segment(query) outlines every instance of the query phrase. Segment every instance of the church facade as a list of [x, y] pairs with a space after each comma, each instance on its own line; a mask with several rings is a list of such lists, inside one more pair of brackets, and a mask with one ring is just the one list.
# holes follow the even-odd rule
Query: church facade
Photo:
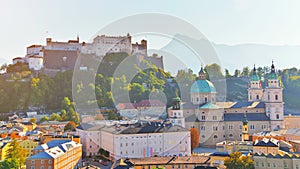
[[[198, 129], [200, 138], [200, 146], [207, 147], [214, 147], [217, 143], [225, 140], [232, 141], [239, 141], [243, 139], [243, 121], [247, 120], [248, 133], [251, 134], [263, 131], [276, 130], [284, 128], [284, 104], [283, 100], [282, 89], [278, 75], [275, 70], [274, 64], [272, 62], [271, 71], [268, 76], [266, 87], [262, 88], [262, 81], [256, 72], [255, 65], [249, 80], [248, 95], [248, 100], [240, 102], [218, 102], [216, 98], [217, 91], [213, 83], [206, 79], [206, 73], [203, 68], [199, 71], [199, 75], [196, 81], [192, 85], [190, 94], [191, 102], [182, 103], [181, 107], [182, 117], [170, 118], [170, 121], [176, 123], [182, 119], [185, 123], [181, 123], [187, 128], [194, 127]], [[169, 116], [174, 111], [179, 112], [178, 108], [174, 110], [171, 108], [169, 111]]]

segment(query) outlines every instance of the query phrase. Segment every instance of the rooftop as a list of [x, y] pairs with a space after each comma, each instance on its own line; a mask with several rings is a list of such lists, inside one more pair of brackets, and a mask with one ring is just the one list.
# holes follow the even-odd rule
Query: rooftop
[[[269, 116], [268, 118], [265, 113], [248, 113], [246, 114], [247, 116], [247, 120], [250, 121], [267, 121], [269, 120]], [[244, 113], [225, 113], [224, 116], [224, 121], [241, 121], [241, 123], [244, 118]]]

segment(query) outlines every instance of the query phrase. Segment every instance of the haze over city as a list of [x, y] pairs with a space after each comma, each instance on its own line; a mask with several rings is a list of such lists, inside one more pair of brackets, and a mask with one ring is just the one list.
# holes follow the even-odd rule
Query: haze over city
[[[162, 1], [146, 2], [136, 1], [133, 3], [123, 3], [119, 1], [92, 1], [87, 3], [82, 1], [36, 1], [32, 0], [24, 2], [14, 1], [0, 1], [0, 17], [2, 27], [0, 33], [2, 39], [0, 43], [0, 63], [11, 63], [11, 59], [18, 56], [24, 56], [26, 46], [34, 44], [45, 44], [45, 37], [51, 37], [59, 41], [65, 41], [68, 39], [75, 39], [78, 34], [82, 41], [89, 41], [100, 29], [117, 20], [132, 15], [144, 13], [159, 13], [171, 15], [187, 21], [194, 26], [211, 42], [215, 44], [233, 45], [245, 44], [268, 45], [261, 50], [261, 45], [253, 50], [261, 51], [271, 45], [278, 47], [285, 48], [283, 53], [278, 54], [274, 53], [267, 54], [268, 60], [271, 58], [277, 62], [277, 68], [300, 67], [299, 62], [295, 56], [295, 51], [293, 54], [288, 53], [290, 48], [296, 48], [296, 52], [299, 52], [300, 38], [300, 23], [298, 20], [300, 2], [295, 0], [282, 3], [270, 0], [261, 2], [257, 0], [253, 1], [244, 0], [240, 1], [236, 0], [226, 1], [190, 1], [189, 3], [177, 1]], [[149, 37], [148, 42], [149, 49], [160, 49], [169, 43], [172, 39], [153, 38]], [[222, 61], [236, 53], [234, 45], [233, 54], [227, 50], [220, 50], [219, 54]], [[241, 69], [240, 64], [231, 64], [223, 63], [223, 66], [229, 68], [232, 72], [235, 67]], [[244, 64], [250, 55], [245, 55], [243, 58], [239, 58]], [[245, 65], [251, 67], [255, 61]], [[252, 57], [256, 58], [260, 58], [265, 56], [261, 55]], [[267, 59], [262, 64], [267, 66]], [[133, 41], [141, 40], [133, 37]], [[190, 65], [190, 67], [196, 67], [199, 65]], [[196, 36], [191, 38], [198, 39]]]

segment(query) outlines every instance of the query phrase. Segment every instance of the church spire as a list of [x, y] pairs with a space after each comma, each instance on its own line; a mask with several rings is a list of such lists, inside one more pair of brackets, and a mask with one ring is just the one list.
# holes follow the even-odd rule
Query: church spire
[[203, 70], [203, 66], [201, 63], [201, 68], [198, 74], [199, 78], [200, 79], [205, 80], [206, 78], [206, 73], [204, 69]]
[[271, 72], [271, 73], [275, 73], [275, 69], [274, 62], [272, 59]]
[[244, 118], [242, 122], [243, 122], [242, 138], [242, 141], [249, 141], [250, 139], [248, 127], [248, 122], [246, 113], [244, 113]]

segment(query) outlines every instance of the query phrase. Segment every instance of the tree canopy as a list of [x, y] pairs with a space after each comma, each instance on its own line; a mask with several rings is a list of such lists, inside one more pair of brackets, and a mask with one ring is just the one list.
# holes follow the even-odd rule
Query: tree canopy
[[248, 156], [242, 155], [242, 153], [240, 152], [234, 152], [230, 154], [230, 157], [226, 158], [224, 162], [224, 165], [229, 169], [254, 169], [254, 161]]

